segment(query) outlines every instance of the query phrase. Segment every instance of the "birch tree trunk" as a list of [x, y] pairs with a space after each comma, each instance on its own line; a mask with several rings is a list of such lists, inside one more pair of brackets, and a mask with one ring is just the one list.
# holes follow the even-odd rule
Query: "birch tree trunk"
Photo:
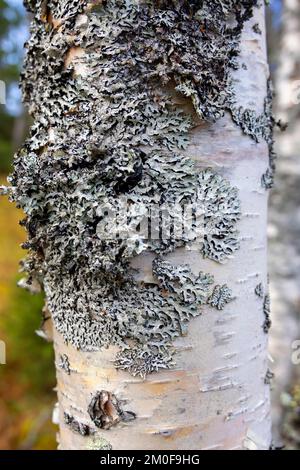
[[274, 360], [273, 368], [275, 375], [273, 397], [273, 413], [274, 437], [280, 439], [284, 412], [281, 401], [283, 394], [288, 392], [291, 386], [298, 376], [298, 366], [293, 365], [292, 358], [294, 341], [299, 340], [300, 336], [300, 324], [299, 319], [300, 309], [299, 286], [300, 281], [299, 274], [299, 242], [300, 230], [299, 197], [300, 171], [299, 154], [300, 142], [299, 138], [300, 118], [299, 110], [300, 96], [300, 54], [299, 50], [300, 30], [300, 6], [298, 1], [292, 0], [285, 0], [282, 18], [282, 38], [280, 48], [279, 65], [276, 78], [277, 100], [277, 114], [284, 123], [288, 123], [288, 128], [277, 137], [278, 164], [277, 183], [271, 199], [270, 222], [270, 248], [271, 288], [274, 324], [270, 344], [270, 352]]
[[[52, 318], [56, 358], [60, 449], [269, 449], [271, 442], [267, 352], [267, 335], [270, 325], [266, 259], [267, 188], [272, 180], [272, 126], [265, 41], [264, 8], [258, 1], [113, 0], [89, 2], [72, 0], [26, 1], [34, 16], [23, 77], [24, 98], [35, 120], [31, 136], [15, 159], [11, 193], [27, 214], [29, 256], [23, 267], [30, 273], [26, 285], [34, 289], [39, 283], [45, 291], [47, 304], [45, 324]], [[151, 223], [152, 234], [144, 233]]]

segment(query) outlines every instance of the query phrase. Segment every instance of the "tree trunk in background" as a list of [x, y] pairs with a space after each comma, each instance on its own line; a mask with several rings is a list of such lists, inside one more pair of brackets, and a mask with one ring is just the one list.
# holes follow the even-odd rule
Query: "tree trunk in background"
[[[26, 211], [30, 253], [24, 267], [29, 273], [28, 286], [32, 288], [37, 281], [43, 286], [53, 322], [57, 372], [58, 410], [60, 428], [59, 449], [269, 449], [271, 442], [267, 352], [268, 329], [270, 325], [266, 259], [267, 189], [271, 174], [268, 150], [272, 142], [263, 7], [248, 1], [151, 1], [118, 0], [87, 2], [63, 1], [27, 2], [35, 14], [23, 78], [24, 97], [35, 120], [30, 138], [15, 159], [15, 172], [11, 179], [13, 197]], [[155, 212], [155, 229], [161, 234], [166, 225], [171, 225], [170, 238], [132, 235], [125, 223], [133, 226], [144, 223], [144, 212], [154, 205], [167, 206], [171, 222]], [[130, 236], [114, 238], [115, 227], [109, 216], [117, 212], [125, 196], [129, 202], [121, 226]], [[194, 207], [190, 217], [183, 212], [196, 231], [191, 234], [190, 227], [177, 236], [183, 224], [178, 202]]]
[[12, 133], [13, 151], [15, 152], [17, 151], [24, 140], [28, 131], [29, 125], [28, 121], [28, 117], [25, 111], [23, 109], [21, 113], [21, 114], [15, 118]]
[[283, 411], [281, 401], [282, 394], [288, 391], [298, 373], [298, 366], [292, 364], [293, 342], [300, 339], [300, 301], [299, 292], [300, 276], [299, 272], [300, 254], [300, 214], [299, 210], [300, 200], [299, 190], [300, 180], [300, 55], [299, 47], [300, 35], [300, 3], [296, 0], [284, 0], [284, 5], [280, 59], [276, 79], [277, 101], [277, 115], [283, 122], [288, 123], [288, 129], [277, 136], [277, 150], [279, 155], [276, 186], [276, 190], [272, 193], [270, 216], [270, 260], [272, 309], [274, 319], [270, 345], [270, 351], [274, 361], [273, 369], [275, 374], [274, 388], [273, 393], [274, 437], [278, 439], [282, 423]]

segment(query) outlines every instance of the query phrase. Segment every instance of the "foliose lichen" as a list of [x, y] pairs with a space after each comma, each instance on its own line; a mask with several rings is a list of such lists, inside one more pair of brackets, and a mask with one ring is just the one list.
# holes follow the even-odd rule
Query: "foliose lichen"
[[253, 31], [257, 34], [261, 35], [262, 33], [262, 31], [259, 24], [257, 23], [256, 22], [253, 26]]
[[128, 411], [123, 410], [122, 404], [113, 393], [103, 390], [94, 395], [88, 407], [88, 412], [92, 421], [93, 421], [97, 428], [107, 430], [121, 422], [128, 422], [134, 420], [136, 417], [135, 413]]
[[263, 326], [263, 330], [267, 335], [272, 325], [271, 316], [270, 297], [271, 296], [267, 295], [264, 298], [263, 307], [263, 311], [265, 319]]
[[[154, 204], [172, 206], [177, 203], [201, 207], [204, 213], [204, 234], [199, 249], [203, 256], [221, 263], [234, 254], [239, 247], [236, 225], [240, 217], [240, 204], [237, 191], [222, 177], [208, 169], [197, 174], [193, 161], [182, 153], [188, 147], [193, 118], [173, 103], [174, 92], [191, 100], [199, 117], [207, 121], [214, 121], [222, 116], [233, 101], [229, 72], [238, 67], [239, 42], [244, 23], [251, 18], [258, 0], [175, 0], [113, 0], [89, 2], [82, 0], [27, 0], [26, 4], [33, 16], [22, 81], [24, 99], [34, 120], [30, 136], [15, 157], [10, 193], [12, 199], [26, 214], [23, 224], [28, 231], [28, 240], [23, 246], [30, 252], [22, 267], [28, 274], [27, 284], [39, 282], [46, 294], [47, 304], [56, 328], [67, 343], [84, 350], [91, 351], [114, 344], [121, 348], [116, 361], [117, 367], [142, 375], [173, 365], [172, 343], [175, 338], [186, 333], [189, 320], [201, 313], [200, 307], [209, 302], [221, 307], [229, 300], [229, 290], [213, 291], [213, 277], [204, 273], [194, 274], [185, 266], [173, 266], [162, 259], [162, 255], [196, 241], [190, 233], [177, 237], [174, 228], [180, 224], [180, 209], [170, 210], [173, 229], [169, 238], [150, 239], [137, 235], [133, 237], [104, 236], [112, 230], [106, 208], [117, 209], [124, 197], [130, 202], [126, 220], [132, 226], [140, 225], [149, 207]], [[153, 267], [154, 284], [136, 282], [129, 263], [133, 257], [151, 251], [157, 254]], [[158, 231], [163, 229], [163, 221], [158, 219]], [[235, 122], [246, 119], [235, 114]], [[269, 125], [264, 121], [255, 126]]]
[[264, 288], [263, 283], [259, 283], [255, 288], [255, 293], [258, 297], [263, 298], [264, 296]]
[[[271, 301], [269, 293], [265, 293], [265, 289], [263, 283], [259, 283], [255, 288], [255, 293], [262, 303], [262, 308], [264, 316], [263, 330], [267, 335], [272, 325], [271, 316]], [[268, 281], [269, 283], [269, 278]]]
[[283, 129], [282, 123], [276, 120], [273, 113], [273, 89], [271, 80], [268, 78], [267, 85], [267, 94], [264, 103], [264, 109], [262, 113], [258, 115], [254, 110], [237, 106], [235, 102], [235, 98], [233, 98], [229, 108], [234, 122], [241, 128], [244, 133], [252, 138], [256, 142], [263, 140], [267, 143], [269, 151], [269, 167], [262, 177], [262, 186], [266, 189], [271, 189], [274, 184], [274, 179], [276, 167], [276, 153], [274, 147], [274, 130], [276, 126]]
[[67, 426], [69, 426], [72, 431], [79, 434], [84, 437], [93, 434], [93, 432], [87, 424], [80, 422], [74, 418], [70, 413], [64, 412], [64, 421]]
[[97, 450], [112, 450], [112, 446], [109, 441], [108, 441], [102, 437], [98, 437], [89, 441], [86, 446], [86, 450], [96, 451]]

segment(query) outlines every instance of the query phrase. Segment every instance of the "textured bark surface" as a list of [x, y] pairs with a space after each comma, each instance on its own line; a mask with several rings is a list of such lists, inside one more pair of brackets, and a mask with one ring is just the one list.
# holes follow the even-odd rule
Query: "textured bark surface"
[[274, 320], [270, 344], [270, 352], [274, 361], [273, 369], [275, 374], [275, 379], [273, 383], [273, 416], [274, 438], [280, 440], [283, 432], [288, 439], [295, 434], [287, 425], [283, 431], [282, 426], [283, 417], [285, 412], [282, 400], [283, 394], [289, 392], [292, 383], [299, 378], [299, 366], [292, 363], [292, 354], [296, 351], [292, 349], [293, 341], [300, 339], [300, 325], [299, 321], [300, 305], [299, 291], [300, 233], [299, 193], [300, 175], [299, 151], [300, 147], [300, 54], [299, 50], [300, 30], [300, 6], [297, 0], [285, 0], [282, 21], [282, 39], [280, 47], [280, 60], [276, 78], [277, 100], [277, 114], [283, 122], [288, 123], [288, 128], [282, 133], [277, 136], [277, 151], [279, 156], [276, 186], [271, 198], [270, 219], [270, 258], [272, 310]]
[[[274, 123], [271, 115], [264, 27], [264, 7], [256, 1], [196, 1], [192, 2], [111, 0], [90, 3], [74, 1], [27, 2], [35, 14], [23, 80], [24, 96], [36, 121], [30, 139], [16, 158], [11, 195], [26, 211], [30, 254], [24, 266], [29, 273], [28, 285], [32, 290], [38, 282], [45, 290], [48, 309], [55, 325], [53, 331], [57, 370], [60, 434], [60, 449], [267, 449], [271, 446], [267, 343], [270, 320], [266, 259], [267, 188], [272, 184], [273, 163], [272, 132]], [[113, 207], [125, 195], [131, 199], [130, 220], [135, 224], [143, 222], [140, 205], [186, 203], [205, 212], [202, 219], [203, 239], [190, 233], [175, 237], [175, 226], [181, 223], [177, 209], [171, 208], [174, 231], [169, 239], [145, 240], [140, 237], [105, 240], [103, 235], [113, 232], [104, 210], [107, 200]]]

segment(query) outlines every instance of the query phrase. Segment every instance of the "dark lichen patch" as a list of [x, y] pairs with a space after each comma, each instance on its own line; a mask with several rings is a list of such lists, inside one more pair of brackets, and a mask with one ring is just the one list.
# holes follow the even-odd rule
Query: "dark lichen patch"
[[88, 412], [93, 423], [99, 428], [107, 430], [121, 422], [128, 422], [134, 420], [136, 417], [135, 413], [129, 411], [125, 411], [122, 409], [122, 405], [115, 395], [110, 392], [102, 390], [94, 395], [88, 407]]
[[255, 288], [255, 293], [258, 297], [263, 298], [264, 296], [264, 287], [262, 283], [259, 283]]
[[67, 373], [67, 375], [70, 375], [71, 372], [69, 359], [67, 355], [66, 354], [62, 354], [61, 356], [60, 354], [58, 366], [59, 368]]
[[284, 131], [284, 126], [280, 121], [276, 121], [273, 112], [273, 88], [271, 80], [269, 78], [267, 84], [267, 94], [265, 98], [263, 111], [259, 116], [254, 110], [246, 109], [237, 106], [234, 99], [231, 102], [229, 106], [233, 121], [241, 128], [244, 133], [252, 138], [256, 142], [264, 141], [267, 143], [269, 150], [269, 167], [263, 175], [262, 178], [262, 186], [266, 189], [271, 189], [274, 184], [274, 179], [276, 167], [276, 154], [274, 148], [274, 129], [277, 127]]
[[94, 451], [99, 450], [111, 450], [113, 449], [112, 446], [109, 441], [108, 441], [102, 437], [97, 437], [87, 443], [86, 450], [90, 450]]
[[264, 298], [263, 309], [265, 320], [263, 326], [263, 330], [267, 335], [272, 325], [271, 318], [270, 300], [270, 296], [268, 295], [267, 294]]
[[[35, 121], [29, 138], [15, 158], [11, 197], [25, 212], [29, 254], [22, 268], [28, 273], [28, 284], [39, 282], [44, 289], [55, 326], [66, 342], [82, 350], [91, 351], [114, 344], [120, 347], [116, 366], [142, 376], [174, 364], [172, 345], [174, 339], [186, 334], [189, 321], [199, 314], [211, 295], [213, 279], [206, 273], [192, 274], [186, 266], [171, 266], [160, 258], [165, 254], [195, 241], [190, 235], [154, 240], [138, 236], [131, 238], [103, 237], [110, 229], [105, 208], [118, 206], [125, 195], [130, 201], [130, 223], [137, 226], [142, 220], [141, 207], [149, 207], [153, 204], [189, 204], [204, 210], [204, 236], [199, 248], [203, 256], [217, 262], [224, 262], [239, 249], [236, 225], [240, 217], [240, 204], [237, 191], [225, 179], [209, 170], [197, 174], [192, 159], [181, 154], [189, 145], [189, 133], [193, 125], [193, 118], [173, 104], [173, 89], [190, 98], [199, 117], [212, 122], [223, 115], [232, 99], [230, 71], [236, 68], [243, 25], [251, 16], [257, 1], [212, 0], [208, 1], [154, 1], [112, 0], [98, 3], [96, 7], [84, 1], [72, 0], [55, 1], [27, 0], [27, 5], [34, 14], [23, 76], [23, 96]], [[155, 252], [158, 257], [153, 266], [154, 284], [137, 284], [129, 267], [131, 258], [147, 251]], [[174, 225], [178, 224], [179, 213], [173, 210], [170, 215]]]
[[134, 376], [139, 376], [144, 379], [145, 379], [148, 374], [162, 370], [171, 368], [175, 366], [175, 362], [173, 356], [173, 350], [169, 343], [159, 347], [155, 346], [155, 349], [141, 346], [123, 348], [121, 352], [118, 353], [115, 361], [115, 365], [118, 369], [127, 371]]
[[57, 288], [52, 290], [53, 281], [49, 279], [49, 272], [45, 278], [45, 287], [49, 305], [52, 311], [53, 319], [57, 329], [63, 336], [66, 342], [82, 350], [91, 351], [114, 344], [119, 346], [121, 350], [116, 359], [116, 366], [137, 375], [143, 376], [154, 371], [171, 367], [174, 363], [172, 345], [173, 340], [187, 333], [188, 324], [191, 319], [201, 314], [201, 306], [207, 303], [213, 288], [213, 277], [201, 272], [197, 275], [192, 274], [188, 266], [181, 265], [175, 266], [157, 257], [153, 263], [153, 272], [158, 284], [139, 284], [132, 278], [110, 276], [106, 273], [94, 277], [82, 271], [75, 275], [63, 275]]
[[94, 433], [93, 432], [88, 425], [81, 422], [80, 422], [67, 412], [64, 412], [64, 421], [67, 426], [74, 432], [80, 434], [80, 435], [85, 437], [90, 435]]
[[212, 294], [208, 300], [208, 304], [213, 307], [219, 310], [223, 310], [227, 304], [233, 300], [232, 290], [227, 287], [229, 286], [225, 285], [216, 285], [214, 289]]
[[265, 295], [265, 290], [263, 284], [264, 283], [260, 283], [256, 286], [255, 290], [255, 294], [262, 300], [263, 313], [265, 318], [265, 320], [263, 324], [263, 330], [267, 335], [272, 325], [271, 316], [271, 306], [270, 295], [268, 294]]
[[[53, 325], [51, 315], [46, 305], [45, 305], [42, 310], [42, 319], [40, 327], [37, 331], [36, 329], [36, 334], [43, 339], [48, 342], [52, 342], [53, 340]], [[20, 286], [20, 282], [18, 285]], [[33, 283], [31, 284], [34, 284], [34, 280]]]
[[259, 24], [257, 23], [256, 22], [253, 26], [253, 28], [252, 28], [255, 33], [261, 35], [262, 33], [262, 31]]
[[238, 233], [236, 229], [236, 224], [240, 218], [241, 212], [241, 208], [238, 194], [238, 190], [230, 185], [227, 180], [207, 169], [198, 176], [199, 182], [197, 190], [197, 202], [204, 211], [204, 242], [201, 250], [204, 257], [208, 258], [220, 263], [233, 256], [240, 246], [238, 238]]

